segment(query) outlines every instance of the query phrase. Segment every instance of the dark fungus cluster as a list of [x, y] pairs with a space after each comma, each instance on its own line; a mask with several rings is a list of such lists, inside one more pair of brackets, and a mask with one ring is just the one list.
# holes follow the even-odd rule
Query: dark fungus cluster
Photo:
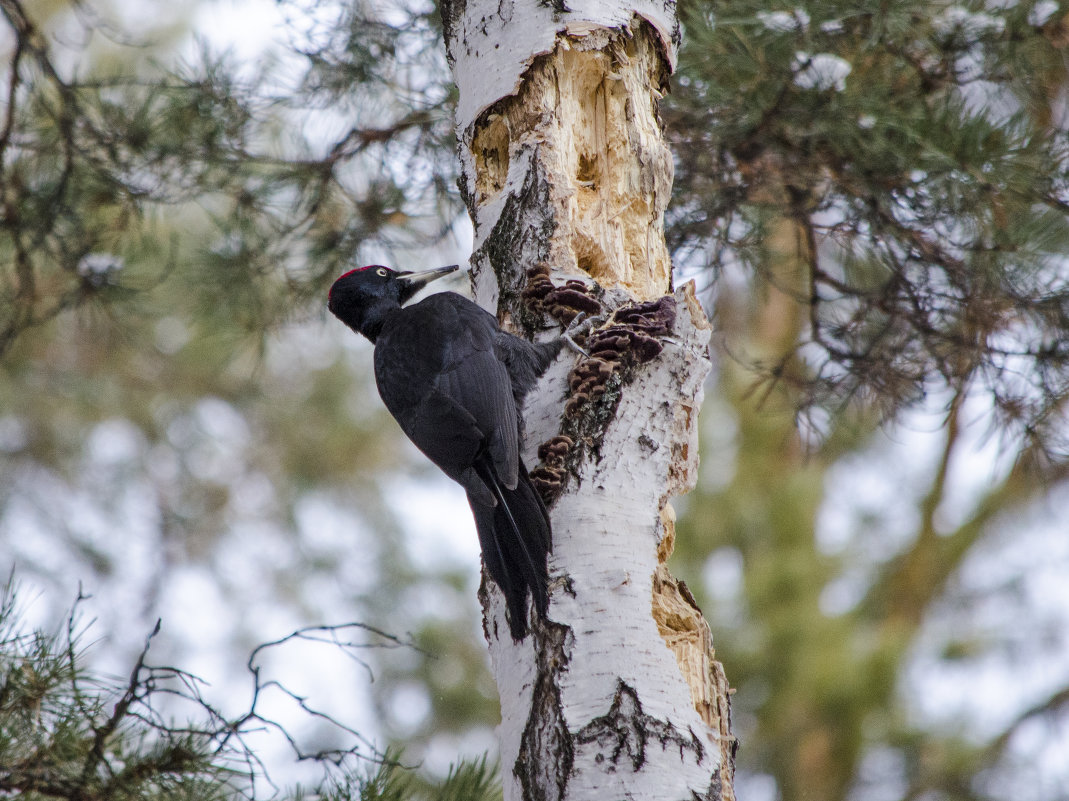
[[593, 332], [588, 338], [587, 347], [592, 357], [613, 361], [631, 360], [636, 364], [646, 363], [657, 357], [663, 349], [663, 344], [656, 338], [668, 335], [675, 323], [676, 315], [676, 304], [673, 296], [664, 296], [655, 300], [621, 306], [613, 315], [610, 324]]
[[[585, 409], [603, 398], [610, 386], [620, 386], [620, 377], [613, 381], [614, 376], [635, 365], [649, 362], [660, 354], [664, 345], [657, 339], [670, 333], [677, 317], [674, 297], [666, 296], [656, 300], [626, 305], [616, 310], [607, 325], [591, 332], [586, 338], [586, 348], [590, 355], [579, 360], [569, 376], [569, 395], [564, 411], [565, 429], [578, 432]], [[553, 285], [548, 268], [540, 267], [528, 271], [528, 285], [523, 294], [530, 306], [565, 322], [572, 320], [579, 313], [595, 314], [601, 311], [601, 303], [591, 295], [591, 288], [580, 281], [568, 281], [562, 286]], [[540, 463], [529, 475], [547, 504], [560, 495], [569, 468], [568, 461], [576, 442], [573, 437], [561, 434], [541, 444], [538, 453]]]
[[527, 283], [522, 293], [522, 297], [529, 307], [538, 312], [544, 312], [566, 324], [570, 322], [579, 314], [596, 315], [602, 311], [601, 303], [592, 293], [592, 288], [582, 281], [574, 279], [567, 280], [563, 286], [557, 286], [551, 281], [549, 267], [543, 264], [527, 270]]
[[599, 400], [604, 393], [612, 376], [627, 367], [648, 362], [657, 357], [663, 349], [663, 345], [656, 337], [668, 335], [674, 325], [676, 314], [675, 300], [669, 295], [656, 300], [626, 305], [616, 311], [607, 325], [592, 332], [587, 336], [586, 347], [590, 355], [580, 360], [569, 376], [569, 396], [564, 412], [565, 418], [576, 418], [586, 403]]
[[531, 481], [545, 502], [549, 503], [556, 499], [563, 488], [564, 480], [567, 470], [566, 460], [574, 444], [573, 440], [565, 435], [559, 435], [542, 443], [538, 449], [538, 455], [540, 462], [529, 474]]

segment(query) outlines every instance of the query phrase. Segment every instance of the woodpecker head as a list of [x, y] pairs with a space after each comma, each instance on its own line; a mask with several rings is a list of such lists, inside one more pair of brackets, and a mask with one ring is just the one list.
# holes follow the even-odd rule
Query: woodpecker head
[[370, 265], [348, 271], [336, 280], [330, 289], [328, 297], [328, 309], [347, 326], [374, 341], [389, 313], [398, 309], [428, 283], [459, 269], [458, 264], [419, 272], [396, 271], [381, 265]]

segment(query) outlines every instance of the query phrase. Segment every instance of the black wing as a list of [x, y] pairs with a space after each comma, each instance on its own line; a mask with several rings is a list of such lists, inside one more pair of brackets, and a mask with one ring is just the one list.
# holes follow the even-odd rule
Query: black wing
[[501, 483], [515, 489], [518, 479], [518, 430], [515, 403], [507, 369], [495, 352], [494, 343], [499, 329], [492, 315], [456, 293], [438, 293], [406, 308], [391, 318], [375, 344], [375, 376], [382, 400], [415, 445], [453, 479], [462, 484], [477, 501], [494, 506], [494, 497], [472, 467], [481, 454], [487, 454]]

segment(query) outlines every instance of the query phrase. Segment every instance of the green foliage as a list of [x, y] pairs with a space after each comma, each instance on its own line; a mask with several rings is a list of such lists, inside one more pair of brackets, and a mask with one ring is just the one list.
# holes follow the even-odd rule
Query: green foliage
[[319, 797], [324, 801], [500, 801], [502, 795], [495, 771], [487, 766], [485, 758], [477, 762], [468, 762], [452, 767], [445, 779], [438, 782], [425, 782], [411, 770], [401, 766], [395, 755], [380, 765], [376, 772], [352, 776], [325, 789]]
[[[805, 2], [777, 6], [744, 2], [683, 4], [685, 34], [676, 86], [665, 110], [677, 157], [672, 242], [678, 261], [702, 270], [722, 347], [714, 403], [706, 411], [702, 461], [708, 477], [684, 503], [673, 567], [691, 583], [713, 625], [718, 652], [733, 683], [741, 738], [740, 770], [770, 776], [781, 799], [839, 799], [877, 792], [892, 797], [996, 798], [1017, 773], [1013, 740], [1032, 715], [1024, 714], [992, 734], [917, 723], [910, 666], [933, 623], [963, 599], [962, 566], [990, 550], [1036, 506], [1063, 490], [1069, 474], [1066, 416], [1069, 382], [1065, 332], [1069, 329], [1069, 169], [1066, 122], [1059, 108], [1066, 84], [1064, 7], [1041, 9], [1039, 4], [928, 3], [856, 4]], [[898, 433], [879, 424], [904, 420], [933, 433], [935, 457], [907, 454], [880, 480], [896, 490], [858, 519], [838, 520], [838, 547], [827, 546], [828, 511], [845, 515], [837, 483], [884, 454]], [[952, 524], [943, 518], [977, 440], [977, 426], [1000, 439], [1008, 467], [993, 474]], [[939, 657], [980, 666], [1021, 634], [1043, 641], [1043, 629], [1020, 622], [978, 641], [959, 631]], [[1056, 689], [1036, 706], [1064, 726], [1064, 691]], [[831, 611], [825, 599], [846, 585], [854, 600]], [[873, 779], [867, 760], [875, 755], [885, 772]], [[1035, 797], [1058, 797], [1050, 781]]]
[[22, 631], [12, 585], [6, 585], [0, 603], [0, 796], [36, 801], [87, 798], [117, 801], [156, 799], [192, 799], [208, 801], [233, 797], [232, 770], [216, 759], [218, 752], [212, 732], [162, 725], [153, 713], [154, 694], [165, 692], [166, 671], [152, 671], [139, 661], [126, 688], [85, 672], [74, 615], [61, 635]]
[[[1028, 4], [994, 9], [983, 3], [866, 5], [814, 2], [778, 8], [745, 0], [724, 5], [688, 1], [681, 10], [687, 36], [668, 116], [677, 156], [676, 203], [671, 236], [677, 253], [718, 273], [737, 264], [808, 305], [809, 330], [785, 352], [755, 355], [752, 360], [770, 377], [806, 388], [800, 402], [836, 406], [855, 396], [882, 406], [888, 416], [923, 400], [938, 384], [983, 386], [992, 395], [1002, 423], [1059, 450], [1069, 366], [1063, 333], [1069, 325], [1069, 287], [1063, 257], [1069, 246], [1069, 153], [1064, 122], [1057, 114], [1064, 34], [1060, 15], [1039, 26], [1030, 20]], [[775, 219], [794, 219], [808, 247], [804, 272], [791, 280], [774, 273], [765, 250]]]
[[[321, 2], [287, 4], [292, 51], [242, 66], [207, 46], [192, 47], [185, 21], [168, 19], [166, 29], [131, 30], [102, 3], [32, 3], [4, 0], [0, 11], [0, 369], [0, 527], [5, 538], [19, 539], [10, 510], [19, 505], [48, 546], [11, 546], [21, 571], [63, 595], [70, 590], [41, 554], [64, 553], [71, 572], [88, 580], [120, 582], [131, 573], [121, 538], [89, 533], [96, 515], [154, 552], [154, 563], [210, 569], [235, 609], [249, 603], [222, 553], [244, 534], [266, 602], [301, 621], [320, 622], [361, 615], [397, 630], [428, 630], [443, 659], [485, 679], [484, 656], [468, 638], [476, 601], [456, 586], [454, 609], [440, 627], [462, 632], [454, 641], [398, 597], [429, 571], [414, 567], [382, 488], [412, 469], [374, 392], [366, 350], [348, 350], [342, 329], [321, 329], [327, 285], [356, 259], [405, 263], [415, 248], [442, 246], [461, 205], [455, 194], [451, 114], [453, 95], [435, 15], [426, 5], [379, 7]], [[385, 700], [412, 669], [431, 674], [424, 657], [383, 655], [376, 684]], [[491, 701], [466, 706], [454, 687], [451, 719], [461, 728], [484, 724], [496, 712]], [[309, 510], [326, 508], [344, 520], [327, 547]], [[268, 636], [250, 616], [232, 638], [240, 647]], [[126, 443], [120, 461], [101, 466], [92, 443]], [[150, 507], [148, 531], [122, 516], [131, 503]], [[162, 594], [166, 581], [143, 588], [147, 608]], [[329, 596], [309, 589], [318, 583], [339, 589]]]
[[[157, 799], [216, 801], [256, 798], [257, 780], [270, 781], [255, 755], [245, 747], [243, 737], [255, 727], [279, 725], [258, 715], [255, 702], [249, 713], [227, 720], [200, 698], [197, 678], [176, 668], [151, 667], [147, 662], [148, 644], [136, 662], [126, 684], [102, 678], [85, 669], [76, 606], [61, 634], [23, 630], [13, 583], [9, 581], [0, 595], [0, 797], [15, 797], [31, 801], [97, 799], [104, 801], [150, 801]], [[454, 766], [442, 781], [428, 781], [401, 762], [401, 754], [386, 752], [377, 763], [332, 776], [311, 792], [298, 790], [277, 797], [329, 801], [499, 801], [501, 793], [495, 774], [484, 759]], [[177, 699], [191, 702], [196, 713], [183, 723], [174, 722], [162, 709]], [[329, 751], [314, 757], [326, 766], [343, 765], [346, 752]], [[293, 637], [332, 634], [338, 647], [347, 647], [333, 632], [295, 632]], [[269, 643], [257, 649], [256, 653], [279, 643]]]
[[[50, 27], [79, 19], [73, 6], [39, 19], [18, 0], [6, 0], [1, 11], [13, 36], [4, 73], [6, 110], [0, 132], [0, 192], [5, 213], [0, 242], [0, 355], [23, 330], [90, 303], [120, 309], [119, 302], [169, 281], [184, 286], [187, 313], [199, 319], [221, 317], [240, 330], [260, 334], [284, 321], [356, 256], [400, 244], [407, 246], [437, 242], [460, 206], [452, 196], [449, 171], [430, 166], [451, 137], [448, 90], [423, 75], [442, 75], [437, 35], [426, 10], [409, 10], [387, 23], [356, 4], [344, 10], [326, 41], [311, 38], [300, 85], [282, 96], [272, 69], [239, 79], [234, 62], [204, 50], [194, 65], [166, 67], [165, 52], [149, 62], [134, 46], [116, 46], [119, 58], [84, 59], [72, 72], [46, 44]], [[326, 110], [351, 115], [352, 126], [333, 142], [320, 132]], [[340, 97], [360, 74], [369, 79]]]
[[[903, 709], [909, 659], [927, 621], [953, 596], [955, 576], [967, 558], [1066, 479], [1063, 415], [1067, 389], [1067, 190], [1063, 8], [1034, 21], [1035, 4], [802, 2], [774, 7], [754, 0], [712, 4], [687, 0], [679, 72], [663, 110], [678, 162], [669, 230], [677, 265], [709, 284], [721, 357], [702, 449], [709, 476], [681, 516], [676, 568], [702, 596], [702, 566], [727, 561], [738, 566], [738, 594], [702, 598], [736, 695], [743, 770], [772, 776], [784, 801], [864, 795], [863, 761], [872, 752], [897, 755], [902, 797], [985, 798], [983, 778], [1006, 768], [1017, 720], [989, 742], [920, 727]], [[377, 710], [389, 722], [394, 691], [419, 683], [433, 712], [414, 729], [386, 730], [412, 744], [496, 722], [493, 692], [471, 621], [477, 613], [462, 572], [413, 564], [384, 490], [411, 469], [378, 410], [365, 351], [349, 352], [316, 327], [328, 281], [355, 259], [403, 261], [422, 245], [440, 246], [458, 210], [450, 113], [453, 97], [435, 13], [423, 4], [287, 3], [293, 53], [254, 72], [206, 49], [180, 67], [170, 50], [184, 27], [108, 39], [74, 3], [1, 0], [0, 114], [0, 533], [25, 570], [64, 594], [69, 573], [117, 582], [132, 570], [127, 543], [151, 549], [163, 566], [144, 593], [150, 608], [170, 571], [191, 565], [211, 571], [233, 609], [275, 603], [300, 620], [333, 619], [351, 606], [387, 629], [412, 632], [425, 653], [402, 648], [375, 655]], [[948, 405], [945, 458], [961, 456], [960, 407], [986, 392], [1000, 415], [990, 422], [1022, 465], [992, 483], [959, 525], [940, 530], [937, 511], [949, 492], [938, 470], [926, 490], [854, 523], [844, 552], [829, 553], [819, 540], [834, 477], [871, 453], [877, 426], [935, 398]], [[26, 764], [29, 732], [57, 744], [56, 781], [78, 779], [123, 687], [70, 671], [63, 639], [15, 639], [3, 650], [30, 656], [3, 665], [7, 692], [25, 702], [19, 738], [3, 723], [0, 765]], [[132, 725], [109, 736], [92, 780], [128, 797], [182, 797], [179, 785], [144, 783], [120, 765], [167, 765], [201, 746]], [[441, 797], [391, 761], [322, 791], [335, 797]], [[833, 616], [821, 596], [844, 577], [864, 584], [856, 605]], [[956, 662], [1006, 645], [1006, 637], [970, 638], [966, 631], [945, 649]], [[460, 769], [458, 799], [485, 796], [485, 769]], [[883, 541], [895, 510], [918, 523], [894, 549]], [[245, 614], [230, 639], [241, 647], [261, 640]], [[101, 461], [93, 443], [133, 442], [121, 458]], [[187, 772], [189, 793], [223, 791], [208, 766], [200, 784]], [[233, 554], [253, 565], [254, 593], [234, 577]], [[46, 546], [26, 549], [16, 523], [27, 518]], [[346, 538], [323, 538], [321, 506], [337, 518]], [[126, 511], [132, 499], [152, 509], [139, 527]], [[1020, 721], [1063, 709], [1057, 694]], [[94, 518], [109, 521], [108, 537], [91, 537]], [[41, 551], [66, 555], [62, 577]], [[70, 712], [76, 685], [84, 717]], [[912, 480], [931, 466], [910, 464]]]

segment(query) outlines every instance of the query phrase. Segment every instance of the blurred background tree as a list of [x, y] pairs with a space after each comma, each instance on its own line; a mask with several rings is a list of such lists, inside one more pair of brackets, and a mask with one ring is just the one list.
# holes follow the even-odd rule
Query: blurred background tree
[[[370, 383], [370, 353], [324, 326], [325, 286], [354, 260], [404, 263], [420, 247], [459, 261], [452, 225], [461, 207], [453, 191], [450, 96], [436, 19], [429, 8], [397, 9], [386, 18], [358, 5], [321, 2], [235, 9], [230, 3], [186, 3], [158, 17], [128, 3], [3, 2], [4, 101], [0, 145], [3, 227], [0, 233], [0, 338], [4, 379], [0, 383], [0, 528], [20, 578], [40, 588], [42, 617], [61, 615], [82, 578], [112, 639], [97, 657], [121, 673], [158, 614], [165, 618], [159, 654], [219, 683], [254, 645], [310, 622], [377, 620], [385, 629], [429, 638], [436, 668], [423, 666], [417, 652], [388, 653], [374, 697], [353, 688], [338, 696], [356, 706], [374, 702], [383, 714], [382, 732], [407, 734], [429, 717], [422, 676], [431, 676], [437, 699], [461, 689], [466, 699], [447, 719], [458, 732], [494, 713], [494, 687], [467, 679], [483, 658], [477, 645], [476, 548], [452, 557], [435, 509], [421, 517], [426, 546], [410, 548], [393, 505], [427, 482], [430, 470], [411, 460]], [[259, 14], [272, 15], [281, 32], [256, 46], [257, 63], [244, 62], [226, 48], [243, 44], [232, 32]]]
[[[758, 799], [1064, 798], [1069, 730], [1069, 602], [1066, 598], [1066, 400], [1069, 353], [1066, 79], [1067, 9], [1060, 3], [771, 4], [685, 2], [681, 63], [663, 114], [677, 153], [676, 199], [668, 221], [679, 280], [697, 279], [715, 323], [718, 366], [704, 411], [703, 482], [682, 508], [675, 564], [705, 608], [736, 696], [741, 798]], [[42, 616], [61, 614], [83, 580], [112, 639], [95, 657], [106, 666], [136, 654], [152, 619], [162, 613], [161, 657], [224, 677], [252, 645], [303, 625], [358, 619], [413, 638], [426, 649], [376, 652], [372, 690], [335, 689], [337, 703], [368, 706], [367, 735], [406, 742], [433, 767], [491, 746], [497, 694], [485, 671], [474, 594], [477, 552], [465, 505], [401, 445], [370, 387], [368, 350], [324, 321], [322, 293], [351, 262], [446, 263], [463, 259], [467, 237], [454, 184], [451, 102], [438, 19], [429, 4], [307, 0], [239, 6], [190, 0], [158, 17], [128, 3], [0, 0], [3, 103], [0, 121], [0, 538], [23, 579], [40, 588]], [[278, 20], [253, 62], [226, 51], [219, 31], [248, 24], [255, 12]]]
[[709, 617], [736, 696], [741, 765], [752, 777], [739, 796], [789, 799], [1062, 797], [1069, 732], [1065, 594], [1051, 589], [1065, 571], [1066, 367], [1069, 302], [1066, 81], [1067, 12], [1059, 4], [898, 3], [891, 6], [734, 2], [685, 5], [686, 46], [667, 120], [677, 153], [676, 261], [708, 284], [720, 345], [716, 387], [705, 411], [704, 479], [682, 513], [675, 569], [690, 579]]

